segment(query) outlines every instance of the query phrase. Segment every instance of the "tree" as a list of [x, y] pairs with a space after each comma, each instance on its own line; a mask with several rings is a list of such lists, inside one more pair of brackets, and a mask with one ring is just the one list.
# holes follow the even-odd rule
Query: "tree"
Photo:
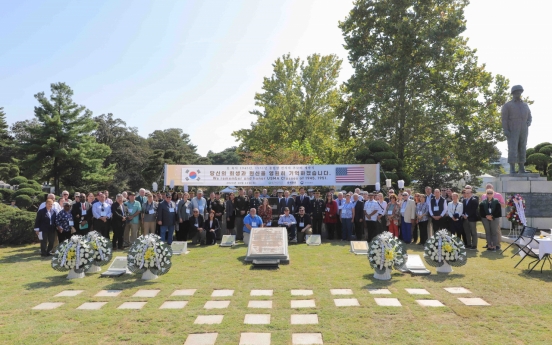
[[241, 164], [241, 160], [240, 156], [237, 152], [237, 147], [233, 147], [227, 148], [219, 153], [215, 153], [210, 150], [207, 154], [207, 158], [210, 160], [212, 164], [217, 165], [237, 165]]
[[104, 160], [111, 152], [108, 146], [97, 142], [92, 132], [98, 127], [92, 118], [92, 112], [83, 106], [79, 106], [72, 100], [73, 92], [71, 88], [64, 83], [53, 83], [51, 87], [51, 95], [49, 100], [42, 91], [34, 96], [40, 104], [34, 110], [36, 122], [26, 122], [30, 126], [23, 125], [20, 137], [20, 152], [27, 157], [22, 163], [27, 174], [34, 171], [38, 178], [52, 179], [57, 193], [61, 185], [68, 189], [78, 188], [91, 189], [112, 179], [115, 165], [103, 166]]
[[8, 128], [9, 129], [6, 119], [6, 115], [2, 107], [0, 107], [0, 164], [6, 164], [14, 162], [13, 157], [13, 139], [10, 135]]
[[[356, 150], [366, 145], [366, 139], [384, 139], [404, 164], [404, 170], [423, 183], [430, 182], [448, 183], [460, 179], [467, 170], [473, 176], [480, 175], [497, 156], [496, 142], [503, 140], [499, 109], [508, 99], [508, 80], [500, 75], [494, 76], [477, 63], [476, 51], [467, 47], [467, 39], [459, 35], [465, 30], [464, 8], [468, 4], [467, 0], [422, 1], [410, 0], [357, 0], [348, 17], [340, 24], [349, 54], [349, 60], [356, 71], [346, 84], [348, 94], [338, 113], [343, 119], [340, 130], [341, 135], [345, 138], [352, 136], [358, 137]], [[435, 175], [444, 174], [444, 179]]]
[[164, 130], [157, 130], [148, 135], [148, 140], [147, 138], [151, 150], [174, 151], [174, 163], [181, 164], [192, 164], [199, 156], [196, 151], [197, 147], [192, 144], [188, 134], [183, 133], [182, 129], [176, 128], [171, 128]]
[[109, 113], [95, 117], [94, 120], [97, 124], [97, 128], [94, 132], [97, 142], [106, 145], [111, 149], [111, 153], [107, 156], [104, 163], [104, 168], [114, 164], [116, 168], [113, 180], [104, 187], [113, 192], [118, 192], [124, 190], [132, 190], [136, 191], [147, 184], [142, 173], [146, 166], [148, 157], [151, 153], [147, 140], [139, 135], [137, 129], [132, 127], [127, 127], [125, 122], [118, 118], [113, 118], [113, 114]]
[[255, 94], [255, 105], [260, 108], [249, 112], [257, 117], [256, 123], [252, 123], [250, 129], [244, 129], [236, 131], [232, 134], [240, 143], [240, 150], [245, 152], [260, 153], [266, 156], [272, 156], [281, 150], [291, 148], [295, 141], [301, 146], [310, 146], [313, 151], [313, 161], [328, 163], [346, 160], [343, 154], [350, 141], [338, 141], [336, 131], [340, 121], [336, 119], [335, 110], [340, 101], [341, 93], [338, 84], [338, 79], [342, 61], [334, 55], [323, 56], [316, 54], [309, 56], [306, 61], [302, 61], [298, 58], [293, 59], [288, 54], [277, 59], [273, 65], [273, 73], [271, 77], [265, 77], [263, 83], [263, 92]]

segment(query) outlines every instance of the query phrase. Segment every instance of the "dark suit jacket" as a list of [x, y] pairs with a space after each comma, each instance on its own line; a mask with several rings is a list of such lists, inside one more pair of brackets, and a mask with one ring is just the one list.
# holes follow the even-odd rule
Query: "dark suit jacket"
[[302, 206], [305, 208], [305, 212], [306, 214], [310, 214], [311, 212], [311, 201], [308, 195], [305, 194], [303, 197], [303, 201], [301, 203], [301, 197], [300, 195], [295, 198], [295, 207], [296, 205], [294, 212], [298, 212], [299, 211], [299, 207]]
[[288, 207], [292, 215], [295, 210], [295, 203], [293, 197], [289, 197], [288, 199], [284, 198], [280, 199], [279, 208], [281, 214], [284, 214], [284, 208], [287, 207]]
[[112, 218], [112, 226], [115, 227], [120, 227], [124, 225], [127, 222], [122, 220], [123, 214], [123, 210], [122, 212], [121, 207], [122, 206], [125, 216], [128, 216], [128, 208], [126, 205], [118, 205], [120, 204], [116, 202], [111, 206]]
[[[80, 229], [80, 224], [83, 220], [88, 222], [89, 227], [90, 227], [92, 223], [93, 217], [91, 205], [87, 202], [81, 203], [83, 202], [77, 202], [79, 203], [74, 203], [72, 206], [71, 212], [72, 216], [75, 221], [75, 229], [78, 230]], [[86, 215], [82, 216], [82, 204], [84, 204], [84, 208], [86, 211]]]
[[[176, 209], [176, 205], [172, 200], [169, 205], [165, 199], [164, 201], [158, 204], [157, 213], [157, 221], [161, 221], [163, 226], [169, 226], [173, 225], [177, 223], [178, 214]], [[174, 212], [170, 212], [171, 206]]]
[[463, 203], [463, 213], [467, 215], [468, 219], [467, 220], [471, 222], [475, 222], [478, 220], [477, 217], [477, 210], [479, 206], [478, 200], [474, 197], [472, 197], [468, 200], [464, 200]]
[[217, 218], [214, 218], [212, 225], [210, 224], [210, 220], [208, 219], [204, 221], [206, 229], [207, 230], [217, 230], [220, 228], [219, 223]]
[[34, 229], [39, 229], [38, 231], [45, 233], [48, 232], [52, 231], [56, 232], [56, 215], [55, 211], [52, 212], [51, 221], [50, 218], [46, 212], [47, 212], [46, 208], [42, 208], [44, 209], [39, 210], [36, 215]]
[[354, 221], [358, 222], [359, 220], [364, 219], [364, 204], [362, 201], [358, 200], [355, 206], [355, 216]]
[[196, 225], [196, 218], [192, 216], [189, 220], [191, 226], [194, 231], [197, 231], [198, 228], [202, 228], [205, 229], [204, 224], [204, 219], [202, 215], [201, 214], [198, 216], [197, 223], [197, 228]]

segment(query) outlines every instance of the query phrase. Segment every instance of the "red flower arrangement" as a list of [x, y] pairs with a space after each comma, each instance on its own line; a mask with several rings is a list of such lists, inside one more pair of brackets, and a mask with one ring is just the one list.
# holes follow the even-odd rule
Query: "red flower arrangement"
[[522, 195], [517, 194], [516, 196], [512, 195], [509, 199], [509, 200], [507, 204], [510, 208], [510, 210], [506, 216], [507, 219], [515, 225], [523, 225], [520, 219], [520, 218], [515, 201], [517, 200], [519, 204], [520, 200], [523, 207], [523, 210], [525, 210], [525, 200], [520, 196]]

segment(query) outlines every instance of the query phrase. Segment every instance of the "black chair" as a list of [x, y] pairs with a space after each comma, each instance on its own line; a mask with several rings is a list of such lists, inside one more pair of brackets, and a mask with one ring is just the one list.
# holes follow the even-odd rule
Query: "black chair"
[[[526, 246], [532, 241], [538, 229], [537, 228], [524, 226], [524, 227], [519, 236], [508, 246], [499, 254], [502, 254], [509, 248], [518, 242], [522, 237], [526, 238], [527, 244]], [[518, 251], [511, 256], [511, 258], [512, 258], [517, 255], [520, 251], [519, 249]]]
[[[526, 257], [530, 257], [535, 259], [528, 264], [528, 269], [530, 269], [529, 273], [531, 273], [534, 268], [542, 261], [541, 270], [541, 274], [543, 269], [544, 263], [549, 262], [552, 270], [552, 262], [550, 258], [549, 254], [545, 254], [542, 259], [539, 256], [539, 249], [534, 249], [529, 246], [530, 242], [525, 245], [521, 245], [517, 243], [514, 244], [521, 249], [516, 253], [520, 253], [522, 259], [516, 264], [514, 268], [516, 268]], [[532, 241], [538, 243], [537, 240], [532, 239]], [[535, 263], [532, 268], [530, 265]], [[521, 252], [525, 253], [522, 256]]]

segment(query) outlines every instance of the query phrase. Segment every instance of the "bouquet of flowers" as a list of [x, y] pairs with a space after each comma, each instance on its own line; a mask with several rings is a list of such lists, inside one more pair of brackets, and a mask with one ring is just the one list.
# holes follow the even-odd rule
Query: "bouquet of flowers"
[[162, 275], [167, 273], [170, 269], [172, 265], [171, 257], [173, 256], [172, 248], [162, 241], [158, 235], [153, 234], [149, 234], [144, 236], [143, 235], [136, 239], [130, 248], [127, 258], [128, 260], [128, 268], [132, 273], [141, 274], [145, 272], [149, 269], [154, 275]]
[[112, 258], [112, 253], [111, 242], [106, 238], [96, 231], [92, 231], [85, 236], [94, 250], [94, 253], [91, 259], [93, 264], [97, 266], [103, 266], [110, 262]]
[[518, 193], [516, 196], [512, 195], [509, 199], [507, 206], [509, 206], [510, 210], [506, 216], [506, 217], [514, 226], [519, 225], [523, 226], [526, 225], [525, 212], [525, 200]]
[[77, 273], [81, 273], [89, 269], [93, 262], [94, 250], [85, 236], [73, 235], [70, 239], [66, 240], [57, 247], [51, 262], [52, 268], [59, 272], [73, 270]]
[[370, 243], [368, 255], [368, 259], [371, 267], [379, 274], [383, 274], [386, 269], [397, 269], [405, 264], [407, 259], [406, 248], [403, 242], [389, 232], [386, 231], [374, 238]]
[[450, 235], [447, 230], [439, 230], [436, 234], [426, 241], [424, 248], [424, 259], [431, 267], [439, 267], [443, 266], [445, 262], [452, 266], [458, 267], [467, 264], [466, 248], [462, 240], [454, 235]]

